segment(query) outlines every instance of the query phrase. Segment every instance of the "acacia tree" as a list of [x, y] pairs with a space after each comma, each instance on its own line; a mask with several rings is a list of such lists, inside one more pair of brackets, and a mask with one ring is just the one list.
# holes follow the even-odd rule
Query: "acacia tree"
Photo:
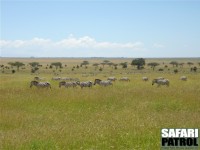
[[148, 63], [147, 65], [152, 67], [153, 71], [154, 70], [156, 66], [161, 65], [159, 63], [155, 62], [150, 62], [152, 63]]
[[181, 67], [183, 67], [184, 63], [179, 63], [178, 65]]
[[142, 68], [145, 64], [145, 59], [141, 58], [135, 58], [137, 59], [133, 59], [131, 65], [136, 66], [137, 66], [137, 69], [142, 69]]
[[107, 64], [111, 61], [107, 60], [105, 60], [102, 62], [106, 64], [104, 65], [109, 65]]
[[60, 62], [54, 62], [50, 64], [52, 65], [50, 66], [55, 66], [57, 71], [58, 67], [61, 68], [62, 68], [62, 63]]
[[124, 62], [122, 63], [119, 64], [123, 67], [121, 68], [127, 68], [128, 67], [127, 62]]
[[177, 67], [178, 66], [178, 62], [174, 61], [170, 61], [172, 62], [168, 63], [174, 66], [172, 67], [176, 66]]
[[84, 65], [85, 66], [89, 65], [89, 62], [87, 61], [83, 61], [81, 64], [82, 67]]
[[194, 64], [192, 62], [188, 62], [186, 63], [190, 66], [189, 67]]
[[95, 71], [99, 65], [99, 63], [94, 63], [93, 66], [95, 66]]
[[100, 64], [103, 66], [103, 69], [106, 64], [104, 61], [103, 63]]
[[18, 62], [10, 62], [8, 63], [9, 65], [17, 67], [17, 71], [19, 71], [19, 68], [25, 65], [24, 63], [20, 62], [16, 61]]
[[39, 66], [39, 62], [33, 62], [29, 63], [30, 66], [34, 68], [34, 67], [38, 67]]

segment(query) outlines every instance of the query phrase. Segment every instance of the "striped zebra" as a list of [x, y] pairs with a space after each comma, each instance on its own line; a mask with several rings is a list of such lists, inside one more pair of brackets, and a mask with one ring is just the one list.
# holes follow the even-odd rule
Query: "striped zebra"
[[158, 87], [161, 85], [164, 85], [169, 86], [169, 82], [170, 83], [168, 79], [155, 79], [152, 81], [152, 85], [154, 85], [155, 83], [159, 86]]
[[70, 78], [68, 77], [63, 77], [59, 79], [63, 81], [65, 81], [63, 80], [70, 81]]
[[114, 81], [114, 83], [117, 79], [114, 77], [108, 77], [107, 80]]
[[186, 76], [182, 76], [181, 75], [180, 80], [185, 81], [187, 81], [187, 77]]
[[52, 77], [52, 80], [57, 80], [57, 81], [62, 79], [60, 78], [62, 77]]
[[99, 79], [95, 79], [94, 84], [94, 85], [98, 84], [105, 87], [106, 86], [113, 85], [111, 81], [109, 80], [103, 81]]
[[77, 83], [75, 82], [69, 82], [61, 81], [60, 83], [59, 81], [59, 86], [61, 89], [61, 86], [65, 86], [66, 88], [73, 87], [73, 88], [77, 86]]
[[142, 77], [143, 82], [144, 81], [148, 81], [148, 77]]
[[76, 84], [80, 86], [82, 90], [83, 87], [92, 87], [92, 81], [88, 81], [82, 82], [77, 81]]
[[130, 79], [127, 77], [123, 77], [118, 80], [120, 81], [126, 81], [130, 82]]
[[51, 84], [48, 82], [41, 82], [35, 81], [31, 81], [30, 85], [30, 89], [32, 86], [35, 86], [39, 88], [51, 88]]

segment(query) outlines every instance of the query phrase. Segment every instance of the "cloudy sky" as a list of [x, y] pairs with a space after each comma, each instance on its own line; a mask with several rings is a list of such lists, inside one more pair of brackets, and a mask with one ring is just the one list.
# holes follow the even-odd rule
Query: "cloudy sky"
[[86, 0], [36, 0], [0, 0], [1, 21], [0, 24], [0, 40], [1, 56], [6, 57], [62, 57], [200, 57], [200, 1], [196, 0], [167, 0], [163, 1], [155, 0], [135, 1], [137, 0], [100, 0], [96, 1]]

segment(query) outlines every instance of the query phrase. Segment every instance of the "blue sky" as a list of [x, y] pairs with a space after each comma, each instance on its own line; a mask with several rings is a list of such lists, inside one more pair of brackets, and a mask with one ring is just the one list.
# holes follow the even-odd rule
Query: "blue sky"
[[41, 57], [94, 57], [182, 57], [200, 57], [200, 1], [183, 1], [179, 0], [175, 1], [133, 1], [111, 0], [105, 1], [87, 1], [51, 0], [45, 0], [41, 1], [35, 0], [22, 1], [16, 0], [1, 0], [1, 17], [0, 36], [1, 56], [10, 57], [28, 57], [32, 56]]

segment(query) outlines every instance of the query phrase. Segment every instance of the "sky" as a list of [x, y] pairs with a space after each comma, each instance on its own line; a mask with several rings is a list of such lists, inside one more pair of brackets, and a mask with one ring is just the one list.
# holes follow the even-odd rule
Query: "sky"
[[200, 57], [200, 0], [166, 0], [162, 1], [156, 0], [106, 0], [72, 0], [0, 0], [0, 56], [3, 57], [142, 57], [146, 58], [151, 57]]

